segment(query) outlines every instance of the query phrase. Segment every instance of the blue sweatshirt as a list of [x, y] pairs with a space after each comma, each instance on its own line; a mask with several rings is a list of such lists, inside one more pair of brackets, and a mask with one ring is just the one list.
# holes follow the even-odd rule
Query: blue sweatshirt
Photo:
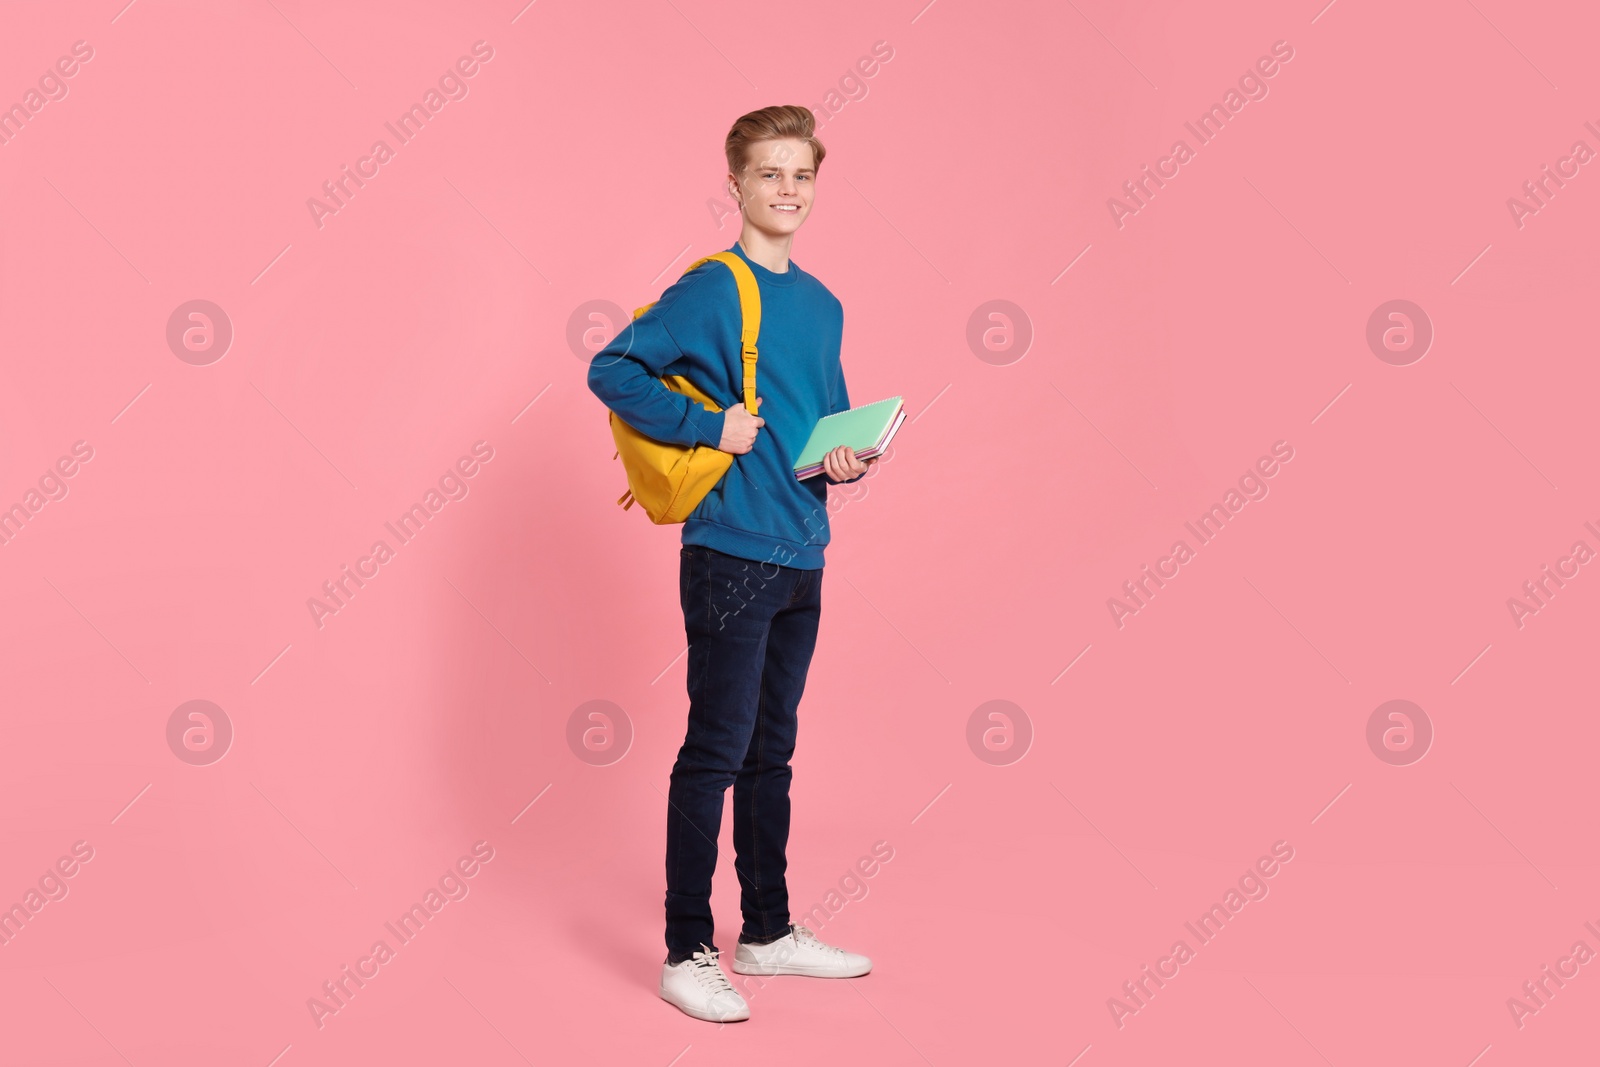
[[[729, 471], [686, 518], [681, 543], [704, 546], [747, 559], [803, 569], [821, 569], [830, 535], [825, 472], [800, 482], [792, 470], [818, 419], [851, 407], [841, 366], [842, 305], [823, 284], [790, 260], [787, 271], [778, 274], [750, 260], [737, 242], [729, 249], [746, 261], [757, 280], [762, 308], [755, 379], [763, 419], [750, 452], [735, 455]], [[740, 338], [741, 315], [735, 280], [727, 266], [712, 260], [679, 277], [645, 314], [630, 323], [591, 360], [587, 380], [591, 391], [630, 425], [655, 440], [685, 446], [720, 446], [726, 409], [743, 401]], [[655, 379], [683, 373], [725, 410], [714, 413]]]

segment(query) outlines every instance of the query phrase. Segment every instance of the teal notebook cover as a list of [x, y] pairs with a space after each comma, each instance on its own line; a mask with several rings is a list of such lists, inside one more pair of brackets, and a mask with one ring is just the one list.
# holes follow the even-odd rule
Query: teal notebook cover
[[841, 445], [848, 445], [858, 454], [879, 445], [887, 434], [902, 406], [902, 397], [897, 396], [824, 417], [818, 421], [794, 465], [794, 470], [799, 473], [809, 467], [817, 467], [828, 452]]

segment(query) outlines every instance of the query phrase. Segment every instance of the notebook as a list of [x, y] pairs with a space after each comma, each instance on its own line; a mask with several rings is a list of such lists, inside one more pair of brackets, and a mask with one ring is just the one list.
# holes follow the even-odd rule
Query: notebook
[[822, 460], [826, 454], [842, 444], [850, 446], [858, 459], [865, 460], [880, 455], [886, 450], [905, 417], [903, 398], [897, 396], [824, 417], [817, 422], [793, 469], [798, 479], [805, 480], [823, 472]]

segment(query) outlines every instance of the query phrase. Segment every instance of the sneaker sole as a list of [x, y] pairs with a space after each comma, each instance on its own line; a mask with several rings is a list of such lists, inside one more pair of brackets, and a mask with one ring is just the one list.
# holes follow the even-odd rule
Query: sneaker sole
[[748, 1007], [742, 1014], [726, 1015], [718, 1015], [708, 1012], [697, 1011], [682, 1005], [662, 995], [661, 999], [690, 1017], [709, 1022], [717, 1023], [747, 1021], [749, 1017]]
[[730, 965], [733, 972], [744, 975], [774, 976], [789, 975], [828, 978], [848, 978], [857, 977], [870, 973], [871, 966], [861, 970], [839, 971], [783, 964], [763, 964], [749, 963], [735, 959]]

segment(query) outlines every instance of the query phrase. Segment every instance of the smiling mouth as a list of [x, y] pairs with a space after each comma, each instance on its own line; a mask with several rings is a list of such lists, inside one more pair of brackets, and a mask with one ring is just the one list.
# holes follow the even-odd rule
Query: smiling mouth
[[798, 213], [799, 209], [799, 205], [772, 205], [773, 209], [781, 212], [790, 213]]

